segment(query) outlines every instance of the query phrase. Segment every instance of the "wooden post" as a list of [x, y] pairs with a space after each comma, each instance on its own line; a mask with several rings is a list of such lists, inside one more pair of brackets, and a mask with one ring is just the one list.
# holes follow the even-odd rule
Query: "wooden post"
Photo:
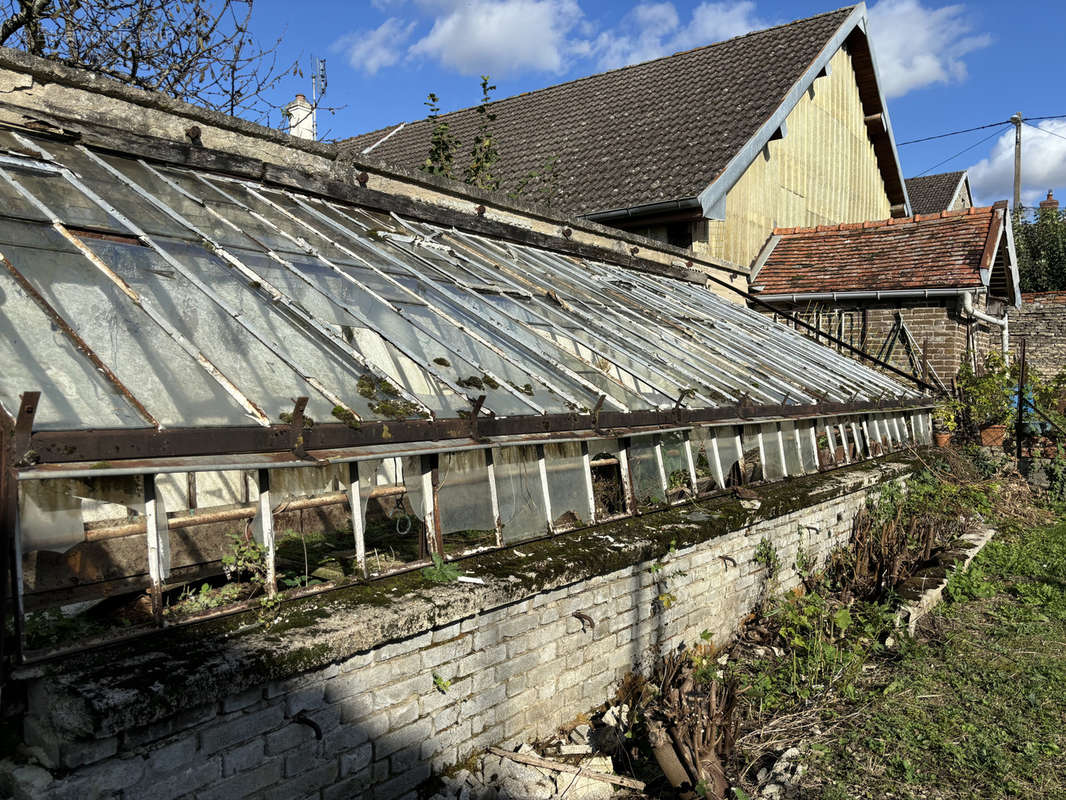
[[254, 520], [254, 535], [257, 542], [263, 547], [266, 563], [265, 591], [268, 597], [273, 597], [277, 595], [275, 553], [275, 536], [272, 506], [270, 496], [270, 470], [261, 468], [257, 472], [258, 495], [256, 516]]
[[366, 560], [365, 537], [365, 517], [364, 512], [365, 506], [361, 494], [358, 462], [353, 461], [348, 464], [348, 498], [351, 516], [354, 541], [356, 552], [356, 559], [358, 567], [364, 578], [368, 577], [368, 570]]
[[1026, 359], [1026, 339], [1024, 336], [1020, 341], [1019, 356], [1020, 361], [1016, 420], [1016, 456], [1020, 463], [1022, 456], [1022, 444], [1024, 429], [1025, 399], [1025, 391], [1027, 366]]
[[163, 623], [163, 585], [170, 573], [169, 529], [165, 505], [158, 493], [154, 474], [145, 474], [143, 487], [145, 508], [147, 553], [149, 572], [152, 584], [152, 612], [155, 623], [160, 627]]
[[922, 379], [923, 383], [928, 383], [929, 368], [928, 355], [929, 340], [926, 336], [923, 340], [921, 364], [922, 370]]

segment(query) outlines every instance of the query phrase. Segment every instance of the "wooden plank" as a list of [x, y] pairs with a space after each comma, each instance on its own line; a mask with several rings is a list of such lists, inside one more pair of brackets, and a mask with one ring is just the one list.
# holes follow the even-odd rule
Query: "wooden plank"
[[511, 752], [497, 747], [489, 747], [488, 751], [494, 755], [524, 764], [571, 774], [577, 774], [590, 779], [642, 791], [645, 787], [645, 783], [641, 781], [627, 777], [587, 770], [578, 766], [550, 760], [534, 755]]

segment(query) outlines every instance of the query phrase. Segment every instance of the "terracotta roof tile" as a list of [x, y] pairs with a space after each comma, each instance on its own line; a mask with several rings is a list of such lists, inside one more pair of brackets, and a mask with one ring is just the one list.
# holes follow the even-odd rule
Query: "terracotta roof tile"
[[1002, 206], [987, 207], [920, 215], [913, 217], [809, 228], [778, 228], [774, 233], [780, 237], [755, 280], [764, 295], [839, 291], [891, 291], [896, 289], [974, 287], [982, 285], [980, 271], [990, 230]]
[[[504, 191], [512, 191], [519, 181], [544, 168], [554, 157], [552, 207], [566, 213], [590, 213], [694, 197], [710, 184], [773, 113], [854, 8], [845, 8], [703, 47], [496, 101], [492, 107], [498, 118], [491, 124], [500, 159], [494, 170]], [[341, 143], [357, 153], [380, 141], [370, 154], [387, 162], [414, 170], [426, 160], [433, 125], [425, 119], [408, 124], [381, 142], [396, 126], [356, 136]], [[460, 171], [470, 161], [470, 149], [480, 120], [475, 107], [441, 115], [462, 145], [454, 161]]]

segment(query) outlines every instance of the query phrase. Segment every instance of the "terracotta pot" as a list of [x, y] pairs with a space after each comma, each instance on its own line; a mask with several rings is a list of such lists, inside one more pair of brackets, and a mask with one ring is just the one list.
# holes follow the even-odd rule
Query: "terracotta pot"
[[934, 431], [933, 435], [935, 447], [943, 448], [949, 446], [952, 439], [952, 433], [948, 432], [942, 432]]
[[980, 429], [980, 436], [982, 446], [990, 447], [1001, 446], [1005, 440], [1006, 425], [991, 425]]

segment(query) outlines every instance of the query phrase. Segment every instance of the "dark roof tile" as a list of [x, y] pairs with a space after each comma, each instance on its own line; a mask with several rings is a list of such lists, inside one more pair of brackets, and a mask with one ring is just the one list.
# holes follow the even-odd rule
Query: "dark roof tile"
[[[494, 102], [497, 118], [491, 126], [500, 156], [496, 171], [503, 190], [512, 192], [520, 181], [532, 173], [543, 172], [553, 156], [558, 158], [549, 180], [554, 184], [551, 205], [563, 212], [585, 214], [696, 196], [722, 172], [726, 165], [766, 121], [854, 9], [845, 8], [729, 40]], [[371, 151], [385, 162], [412, 169], [425, 162], [433, 125], [423, 119], [407, 125]], [[469, 159], [470, 146], [480, 120], [475, 107], [441, 115], [463, 146], [454, 163], [460, 176]], [[359, 152], [382, 140], [395, 126], [350, 138], [341, 144]]]
[[905, 182], [913, 213], [917, 214], [934, 213], [947, 210], [953, 201], [960, 182], [966, 173], [962, 171], [956, 171], [908, 178]]

